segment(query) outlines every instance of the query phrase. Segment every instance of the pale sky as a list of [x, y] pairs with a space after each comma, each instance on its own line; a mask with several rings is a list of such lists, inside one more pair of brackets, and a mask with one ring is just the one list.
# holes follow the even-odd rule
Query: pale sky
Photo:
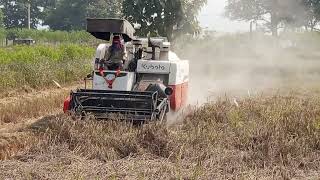
[[214, 30], [220, 32], [238, 32], [249, 31], [249, 26], [246, 22], [231, 21], [224, 17], [224, 9], [227, 0], [208, 0], [208, 3], [206, 7], [205, 6], [199, 16], [199, 20], [203, 28], [207, 27], [211, 30]]

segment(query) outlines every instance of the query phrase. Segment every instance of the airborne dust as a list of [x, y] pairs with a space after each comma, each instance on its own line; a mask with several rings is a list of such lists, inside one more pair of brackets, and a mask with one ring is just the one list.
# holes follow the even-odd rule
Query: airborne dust
[[303, 34], [295, 33], [283, 33], [280, 37], [276, 39], [270, 36], [260, 34], [248, 35], [250, 34], [214, 36], [196, 40], [184, 39], [182, 44], [188, 44], [184, 51], [179, 51], [176, 44], [176, 49], [181, 58], [190, 60], [190, 97], [189, 101], [191, 105], [200, 105], [208, 101], [215, 100], [216, 97], [227, 96], [235, 99], [243, 97], [281, 91], [301, 90], [308, 89], [317, 90], [318, 83], [320, 79], [320, 72], [318, 68], [320, 64], [319, 58], [320, 58], [319, 47], [317, 41], [317, 34], [307, 33]]

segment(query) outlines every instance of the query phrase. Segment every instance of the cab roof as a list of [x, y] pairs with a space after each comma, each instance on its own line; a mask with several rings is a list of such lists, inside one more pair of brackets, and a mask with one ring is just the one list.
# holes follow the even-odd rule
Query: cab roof
[[98, 39], [110, 41], [111, 39], [112, 34], [117, 35], [122, 35], [123, 38], [125, 42], [128, 42], [132, 40], [134, 36], [135, 30], [133, 26], [126, 20], [122, 19], [117, 19], [109, 18], [103, 19], [105, 18], [94, 19], [88, 18], [87, 21], [87, 32], [91, 33], [92, 35]]

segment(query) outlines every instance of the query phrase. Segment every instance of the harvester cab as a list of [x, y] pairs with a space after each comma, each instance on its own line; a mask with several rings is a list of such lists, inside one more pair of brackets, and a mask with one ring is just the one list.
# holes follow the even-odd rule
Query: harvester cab
[[123, 65], [117, 69], [109, 69], [100, 62], [105, 62], [105, 54], [112, 45], [109, 43], [100, 44], [97, 48], [93, 63], [93, 73], [85, 79], [92, 81], [90, 89], [86, 84], [84, 89], [73, 90], [64, 104], [64, 112], [69, 113], [73, 113], [81, 116], [92, 115], [97, 119], [107, 119], [116, 118], [122, 120], [136, 121], [141, 122], [158, 120], [160, 121], [165, 120], [166, 116], [169, 111], [179, 111], [187, 102], [189, 74], [189, 62], [185, 60], [180, 60], [177, 55], [170, 50], [170, 42], [165, 38], [160, 37], [148, 38], [140, 38], [134, 36], [135, 30], [128, 21], [120, 19], [87, 19], [87, 31], [97, 38], [103, 40], [110, 42], [114, 36], [120, 36], [124, 43], [124, 50]]

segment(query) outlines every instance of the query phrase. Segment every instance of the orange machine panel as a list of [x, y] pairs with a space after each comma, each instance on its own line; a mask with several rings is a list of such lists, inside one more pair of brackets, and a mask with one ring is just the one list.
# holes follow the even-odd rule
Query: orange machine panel
[[182, 84], [171, 86], [170, 86], [174, 91], [172, 95], [171, 94], [170, 103], [171, 109], [175, 111], [179, 111], [181, 108], [187, 104], [188, 96], [188, 82]]

